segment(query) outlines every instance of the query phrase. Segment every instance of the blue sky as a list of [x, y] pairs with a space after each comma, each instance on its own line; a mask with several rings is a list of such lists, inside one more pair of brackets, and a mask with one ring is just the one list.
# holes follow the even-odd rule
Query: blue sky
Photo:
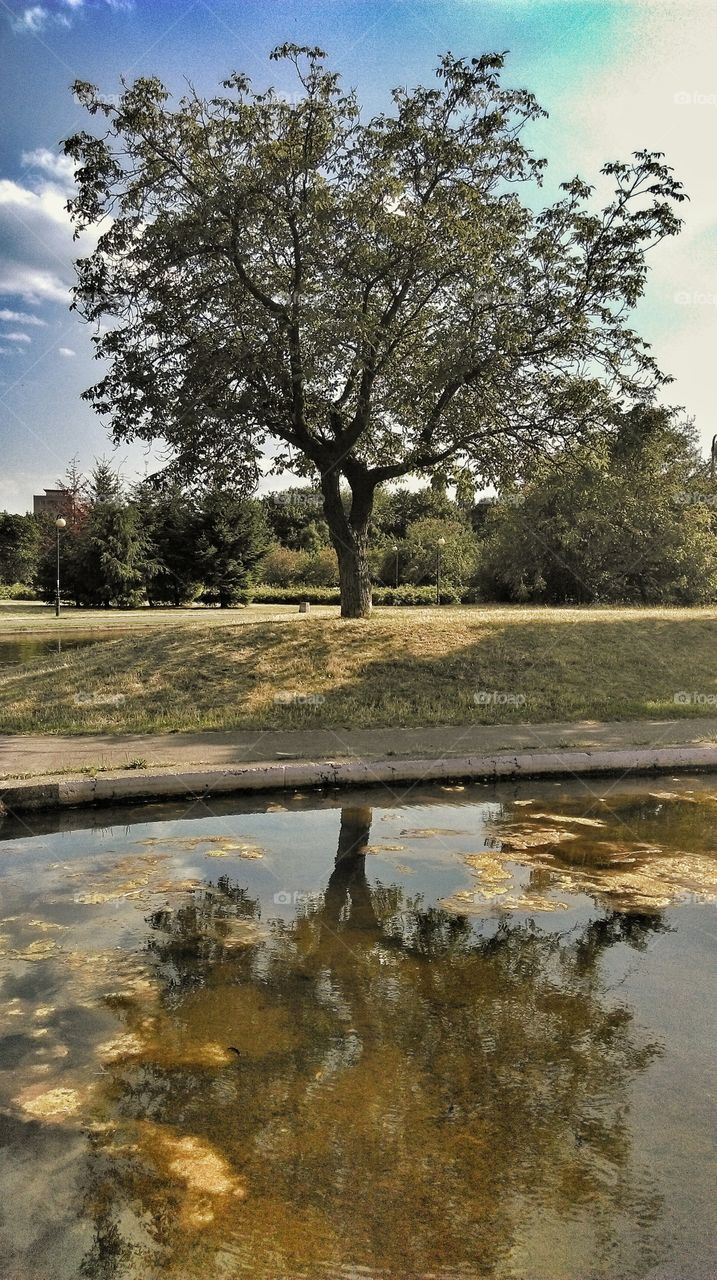
[[[393, 84], [427, 82], [442, 50], [469, 57], [490, 49], [509, 50], [506, 80], [532, 89], [551, 116], [533, 129], [532, 146], [550, 160], [545, 195], [551, 197], [560, 181], [578, 172], [592, 181], [603, 162], [645, 147], [665, 150], [691, 196], [685, 233], [653, 255], [649, 290], [636, 319], [664, 368], [676, 376], [669, 398], [692, 412], [705, 442], [717, 430], [712, 373], [717, 345], [717, 150], [713, 144], [717, 119], [717, 5], [686, 0], [604, 0], [600, 3], [546, 0], [199, 0], [0, 0], [0, 58], [3, 110], [0, 143], [0, 508], [26, 510], [33, 491], [54, 483], [74, 453], [84, 468], [111, 448], [101, 422], [78, 397], [96, 377], [87, 331], [68, 309], [74, 247], [64, 207], [70, 176], [57, 148], [60, 139], [88, 122], [68, 92], [73, 78], [90, 79], [112, 93], [122, 75], [156, 74], [181, 93], [185, 78], [209, 92], [233, 69], [247, 71], [258, 84], [281, 84], [282, 69], [266, 64], [270, 48], [287, 39], [322, 45], [347, 82], [356, 87], [367, 112], [384, 107]], [[144, 470], [142, 452], [124, 448], [117, 455], [128, 477]]]

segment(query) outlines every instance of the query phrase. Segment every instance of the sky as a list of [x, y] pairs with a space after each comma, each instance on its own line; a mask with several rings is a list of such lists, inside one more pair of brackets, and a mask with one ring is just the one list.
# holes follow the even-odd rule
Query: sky
[[[717, 5], [714, 0], [598, 0], [191, 0], [0, 0], [0, 446], [0, 509], [31, 510], [33, 493], [54, 485], [74, 455], [83, 469], [113, 449], [102, 421], [79, 396], [98, 376], [87, 328], [69, 309], [74, 258], [91, 246], [77, 247], [64, 205], [72, 185], [71, 168], [60, 153], [60, 139], [93, 124], [73, 99], [69, 87], [75, 78], [93, 81], [107, 94], [140, 75], [157, 75], [179, 95], [190, 80], [199, 92], [211, 93], [230, 72], [241, 69], [261, 87], [294, 88], [280, 78], [289, 71], [266, 60], [272, 47], [287, 40], [323, 47], [347, 84], [356, 88], [366, 114], [389, 107], [391, 87], [431, 82], [440, 52], [471, 57], [490, 50], [508, 51], [505, 82], [533, 90], [550, 117], [534, 126], [528, 141], [549, 163], [544, 198], [553, 199], [560, 182], [577, 174], [594, 182], [603, 164], [643, 148], [663, 151], [690, 195], [683, 233], [651, 254], [649, 285], [633, 319], [664, 371], [675, 376], [667, 398], [693, 415], [705, 450], [717, 430], [713, 370], [717, 362]], [[138, 447], [122, 447], [113, 455], [128, 480], [154, 466]]]

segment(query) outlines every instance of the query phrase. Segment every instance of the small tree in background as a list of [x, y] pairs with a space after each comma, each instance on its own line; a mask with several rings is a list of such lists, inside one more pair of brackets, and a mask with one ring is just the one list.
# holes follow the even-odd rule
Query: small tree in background
[[200, 501], [198, 512], [196, 547], [196, 567], [204, 587], [202, 598], [209, 603], [217, 603], [223, 608], [248, 601], [262, 557], [269, 546], [270, 534], [264, 513], [259, 503], [222, 489], [212, 489]]
[[81, 573], [80, 598], [86, 604], [107, 607], [113, 604], [125, 607], [137, 606], [143, 602], [143, 587], [145, 572], [145, 544], [135, 508], [117, 499], [94, 503], [81, 536], [78, 567]]
[[260, 501], [269, 525], [278, 543], [290, 549], [297, 550], [305, 549], [304, 541], [307, 527], [311, 526], [317, 531], [319, 544], [323, 545], [329, 542], [328, 528], [323, 518], [321, 493], [314, 487], [308, 486], [296, 486], [265, 495]]
[[144, 586], [149, 604], [170, 604], [177, 607], [191, 603], [200, 591], [201, 583], [197, 563], [198, 518], [195, 501], [181, 488], [157, 491], [143, 481], [132, 494], [145, 540]]
[[482, 596], [495, 599], [557, 603], [627, 602], [688, 604], [711, 601], [717, 593], [716, 489], [696, 448], [692, 427], [665, 409], [639, 409], [618, 418], [614, 436], [537, 466], [528, 484], [504, 495], [486, 514], [478, 583]]
[[304, 563], [304, 554], [296, 550], [273, 543], [269, 548], [261, 562], [259, 570], [262, 581], [270, 585], [283, 586], [289, 586], [301, 581], [301, 576]]
[[43, 542], [43, 526], [38, 518], [30, 514], [23, 515], [0, 511], [0, 584], [10, 585], [16, 583], [27, 585], [32, 583], [37, 573]]
[[399, 548], [403, 580], [420, 585], [427, 585], [436, 581], [439, 550], [439, 539], [444, 538], [444, 545], [440, 546], [441, 577], [446, 586], [463, 588], [471, 581], [476, 572], [479, 552], [478, 542], [471, 530], [459, 521], [428, 518], [416, 522], [409, 526], [406, 538]]

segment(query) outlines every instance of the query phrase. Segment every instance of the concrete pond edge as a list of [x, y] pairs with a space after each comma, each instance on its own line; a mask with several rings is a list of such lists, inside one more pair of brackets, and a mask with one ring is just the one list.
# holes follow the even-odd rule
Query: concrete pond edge
[[222, 794], [401, 785], [418, 783], [511, 780], [525, 778], [643, 774], [680, 771], [717, 771], [717, 746], [666, 746], [654, 748], [503, 753], [433, 759], [358, 759], [253, 763], [219, 768], [210, 766], [185, 769], [121, 770], [91, 774], [0, 781], [0, 813], [14, 813], [133, 802], [146, 803], [169, 799], [204, 799]]

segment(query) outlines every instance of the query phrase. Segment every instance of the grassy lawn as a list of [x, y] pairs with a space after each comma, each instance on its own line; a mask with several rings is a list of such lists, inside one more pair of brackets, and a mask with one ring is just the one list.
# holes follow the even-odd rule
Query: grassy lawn
[[[0, 601], [0, 642], [3, 637], [60, 635], [73, 632], [146, 630], [189, 625], [205, 628], [209, 626], [233, 627], [262, 620], [285, 621], [298, 616], [298, 605], [252, 605], [250, 609], [242, 608], [227, 610], [216, 608], [144, 608], [133, 610], [101, 609], [78, 609], [64, 605], [59, 620], [54, 616], [54, 606], [28, 602]], [[313, 616], [337, 617], [338, 607], [312, 605]]]
[[[171, 731], [214, 728], [365, 727], [716, 715], [717, 702], [675, 703], [678, 692], [717, 698], [717, 609], [558, 609], [497, 606], [447, 609], [379, 609], [369, 622], [341, 622], [335, 609], [314, 610], [308, 618], [280, 607], [260, 606], [227, 614], [167, 611], [159, 620], [84, 649], [41, 658], [0, 674], [0, 730], [7, 732]], [[111, 615], [117, 626], [130, 615]]]

